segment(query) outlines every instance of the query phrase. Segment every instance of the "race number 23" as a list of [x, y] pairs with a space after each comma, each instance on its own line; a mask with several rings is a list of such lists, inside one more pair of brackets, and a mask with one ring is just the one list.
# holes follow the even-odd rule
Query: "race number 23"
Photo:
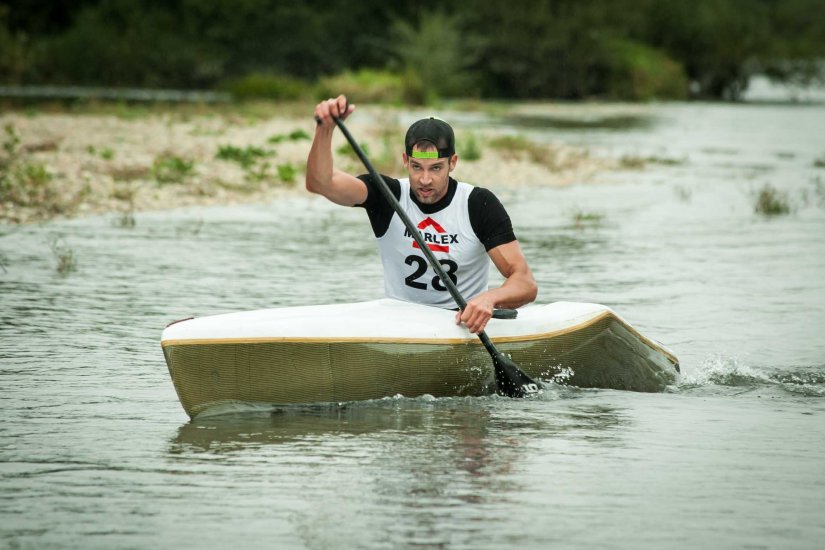
[[[414, 255], [410, 255], [405, 260], [406, 264], [415, 267], [414, 272], [405, 278], [405, 284], [410, 287], [422, 290], [427, 290], [427, 283], [418, 281], [426, 273], [428, 265], [426, 260], [422, 257]], [[458, 268], [457, 263], [448, 259], [441, 259], [439, 262], [454, 284], [457, 284], [457, 278], [455, 274]], [[435, 290], [442, 291], [448, 290], [443, 284], [437, 274], [430, 283]]]

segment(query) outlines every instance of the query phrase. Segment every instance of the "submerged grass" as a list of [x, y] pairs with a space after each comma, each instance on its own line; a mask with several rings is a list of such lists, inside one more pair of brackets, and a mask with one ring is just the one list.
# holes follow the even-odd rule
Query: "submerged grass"
[[596, 212], [589, 212], [581, 210], [576, 210], [572, 216], [575, 227], [580, 228], [587, 226], [590, 227], [596, 227], [601, 225], [605, 218], [604, 214]]
[[787, 194], [776, 189], [772, 186], [768, 184], [758, 191], [754, 207], [754, 211], [758, 214], [766, 216], [774, 216], [787, 214], [791, 212], [790, 202]]
[[49, 246], [57, 262], [56, 265], [56, 270], [59, 275], [65, 276], [72, 272], [76, 271], [77, 267], [77, 261], [74, 254], [74, 251], [56, 238], [50, 241]]
[[666, 166], [679, 166], [685, 164], [686, 160], [667, 157], [662, 157], [654, 155], [650, 156], [628, 155], [624, 155], [619, 159], [619, 163], [622, 168], [629, 169], [641, 169], [645, 167], [649, 164], [656, 164]]

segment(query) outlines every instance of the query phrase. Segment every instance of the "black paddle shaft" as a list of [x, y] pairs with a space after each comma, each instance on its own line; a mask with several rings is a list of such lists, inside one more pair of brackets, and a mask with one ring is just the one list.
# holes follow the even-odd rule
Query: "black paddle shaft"
[[[443, 283], [458, 306], [463, 311], [466, 307], [467, 303], [451, 279], [437, 260], [429, 247], [424, 241], [418, 230], [401, 206], [382, 177], [375, 169], [364, 152], [339, 117], [333, 117], [335, 122], [373, 179], [377, 184], [382, 194], [396, 212]], [[537, 384], [497, 349], [484, 330], [476, 334], [492, 357], [496, 368], [496, 378], [500, 392], [511, 397], [522, 397], [526, 394], [537, 392]]]

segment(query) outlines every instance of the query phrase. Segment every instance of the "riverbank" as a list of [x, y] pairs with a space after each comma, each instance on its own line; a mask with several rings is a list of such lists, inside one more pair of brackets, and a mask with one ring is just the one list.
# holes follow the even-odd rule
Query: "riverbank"
[[[104, 213], [118, 213], [123, 224], [133, 223], [134, 212], [186, 206], [268, 202], [286, 193], [302, 193], [305, 162], [314, 126], [307, 106], [269, 104], [214, 108], [208, 106], [158, 109], [112, 105], [91, 109], [11, 110], [0, 115], [0, 222], [23, 223]], [[505, 135], [489, 129], [473, 129], [471, 124], [455, 124], [460, 158], [455, 177], [494, 189], [525, 185], [557, 186], [593, 180], [601, 172], [625, 168], [638, 168], [643, 160], [601, 158], [585, 149], [558, 143], [534, 143], [520, 136]], [[400, 108], [361, 106], [348, 124], [380, 171], [397, 175], [402, 169], [399, 144], [406, 127], [408, 112]], [[365, 171], [339, 134], [335, 143], [336, 165], [359, 174]]]

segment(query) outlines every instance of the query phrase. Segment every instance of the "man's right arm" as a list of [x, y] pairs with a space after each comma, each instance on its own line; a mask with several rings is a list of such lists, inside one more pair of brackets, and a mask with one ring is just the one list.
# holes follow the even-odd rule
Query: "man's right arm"
[[362, 203], [367, 200], [368, 191], [365, 183], [354, 176], [334, 169], [333, 165], [332, 144], [332, 138], [336, 126], [333, 116], [340, 117], [342, 121], [354, 110], [354, 106], [348, 104], [346, 98], [342, 95], [337, 98], [324, 101], [316, 105], [315, 114], [317, 124], [313, 141], [307, 160], [306, 179], [306, 189], [310, 192], [320, 194], [336, 204], [351, 206]]

